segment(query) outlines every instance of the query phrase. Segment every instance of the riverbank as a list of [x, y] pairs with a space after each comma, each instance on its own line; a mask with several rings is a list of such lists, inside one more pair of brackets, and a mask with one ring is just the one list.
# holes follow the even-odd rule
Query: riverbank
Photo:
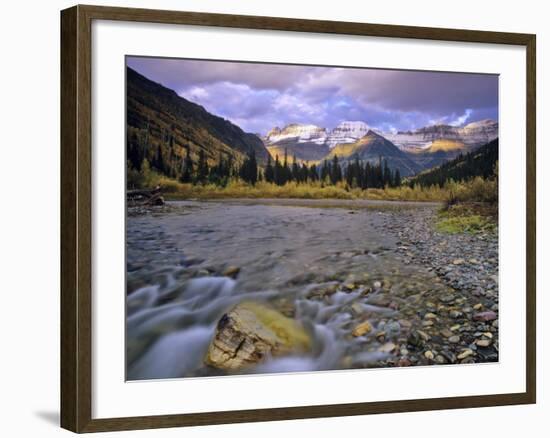
[[[440, 203], [406, 203], [357, 200], [233, 199], [220, 201], [178, 201], [144, 215], [129, 216], [127, 232], [128, 374], [130, 379], [175, 377], [264, 372], [280, 372], [486, 362], [498, 361], [498, 241], [496, 233], [441, 233], [436, 230]], [[237, 304], [250, 300], [260, 302], [300, 324], [311, 335], [311, 351], [259, 362], [244, 369], [220, 370], [205, 362], [207, 351], [227, 313]]]

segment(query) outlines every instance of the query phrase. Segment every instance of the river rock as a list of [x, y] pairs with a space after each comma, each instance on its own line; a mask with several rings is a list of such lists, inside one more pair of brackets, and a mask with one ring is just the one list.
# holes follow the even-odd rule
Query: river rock
[[222, 275], [228, 277], [235, 279], [238, 275], [240, 272], [241, 268], [236, 266], [228, 266], [224, 271]]
[[457, 310], [452, 310], [449, 312], [449, 316], [452, 318], [456, 319], [462, 316], [462, 312], [461, 312]]
[[395, 350], [396, 346], [395, 344], [391, 342], [388, 342], [384, 344], [378, 349], [380, 352], [386, 353], [390, 353]]
[[446, 294], [444, 295], [439, 297], [439, 300], [444, 303], [449, 303], [455, 300], [456, 297], [452, 294]]
[[352, 334], [355, 337], [359, 337], [364, 335], [368, 333], [372, 330], [372, 326], [371, 325], [368, 321], [364, 321], [358, 325], [353, 329]]
[[464, 359], [470, 356], [473, 356], [474, 354], [473, 350], [469, 348], [463, 350], [457, 355], [457, 359], [460, 360]]
[[473, 319], [476, 321], [480, 321], [487, 322], [492, 321], [497, 319], [497, 314], [493, 311], [486, 311], [484, 312], [480, 312], [473, 315]]
[[481, 340], [476, 340], [475, 343], [476, 346], [484, 348], [489, 347], [491, 344], [491, 340], [489, 339], [479, 339]]
[[239, 304], [226, 314], [219, 320], [215, 335], [210, 345], [205, 359], [205, 363], [216, 368], [230, 370], [242, 369], [259, 362], [268, 354], [275, 356], [285, 355], [293, 352], [306, 351], [311, 348], [311, 340], [308, 334], [300, 324], [268, 306], [254, 302], [244, 302]]

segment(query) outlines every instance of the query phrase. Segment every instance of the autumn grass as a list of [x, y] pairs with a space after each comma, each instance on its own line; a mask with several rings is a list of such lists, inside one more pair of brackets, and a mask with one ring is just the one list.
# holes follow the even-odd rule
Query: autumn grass
[[340, 182], [335, 185], [322, 183], [318, 181], [305, 183], [289, 182], [282, 186], [262, 181], [252, 185], [236, 179], [232, 180], [224, 187], [214, 184], [185, 184], [150, 170], [144, 178], [142, 186], [147, 187], [161, 186], [165, 197], [169, 199], [215, 199], [238, 198], [270, 198], [279, 199], [286, 198], [309, 199], [343, 199], [350, 200], [359, 199], [393, 201], [440, 202], [450, 205], [472, 202], [495, 204], [498, 198], [496, 182], [480, 178], [476, 178], [470, 181], [461, 183], [451, 182], [442, 187], [436, 185], [428, 187], [403, 185], [398, 187], [389, 187], [377, 189], [371, 188], [364, 190], [357, 188], [349, 188], [345, 182]]
[[324, 185], [317, 182], [305, 184], [299, 184], [291, 182], [281, 186], [264, 182], [259, 182], [253, 186], [237, 181], [232, 181], [225, 187], [221, 187], [211, 184], [200, 185], [184, 184], [171, 181], [159, 181], [168, 199], [213, 199], [236, 198], [276, 198], [321, 199], [345, 199], [349, 200], [358, 199], [401, 201], [429, 201], [442, 202], [446, 200], [448, 195], [447, 191], [438, 187], [428, 188], [402, 186], [398, 188], [370, 189], [364, 190], [346, 187], [342, 182], [336, 185]]

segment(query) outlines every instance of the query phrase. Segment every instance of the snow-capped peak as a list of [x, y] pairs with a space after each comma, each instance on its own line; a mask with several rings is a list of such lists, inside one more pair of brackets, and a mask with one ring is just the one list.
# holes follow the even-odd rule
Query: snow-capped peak
[[332, 130], [327, 139], [327, 145], [331, 148], [338, 144], [347, 143], [352, 143], [366, 135], [372, 128], [367, 123], [360, 121], [346, 121], [342, 122]]

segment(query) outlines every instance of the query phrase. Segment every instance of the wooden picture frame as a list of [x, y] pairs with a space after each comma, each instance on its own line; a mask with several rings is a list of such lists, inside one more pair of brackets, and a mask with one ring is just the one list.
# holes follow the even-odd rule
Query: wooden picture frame
[[[61, 11], [61, 426], [75, 432], [90, 432], [265, 421], [404, 412], [536, 403], [536, 287], [535, 283], [536, 257], [535, 235], [536, 201], [536, 158], [535, 154], [536, 126], [536, 35], [526, 34], [310, 20], [283, 18], [88, 6], [78, 6]], [[91, 154], [92, 112], [91, 70], [92, 66], [91, 27], [93, 20], [106, 20], [189, 25], [382, 37], [499, 44], [524, 46], [526, 50], [526, 67], [527, 87], [525, 91], [526, 107], [527, 182], [526, 291], [526, 391], [522, 393], [344, 404], [169, 415], [92, 419], [92, 255], [92, 158]]]

